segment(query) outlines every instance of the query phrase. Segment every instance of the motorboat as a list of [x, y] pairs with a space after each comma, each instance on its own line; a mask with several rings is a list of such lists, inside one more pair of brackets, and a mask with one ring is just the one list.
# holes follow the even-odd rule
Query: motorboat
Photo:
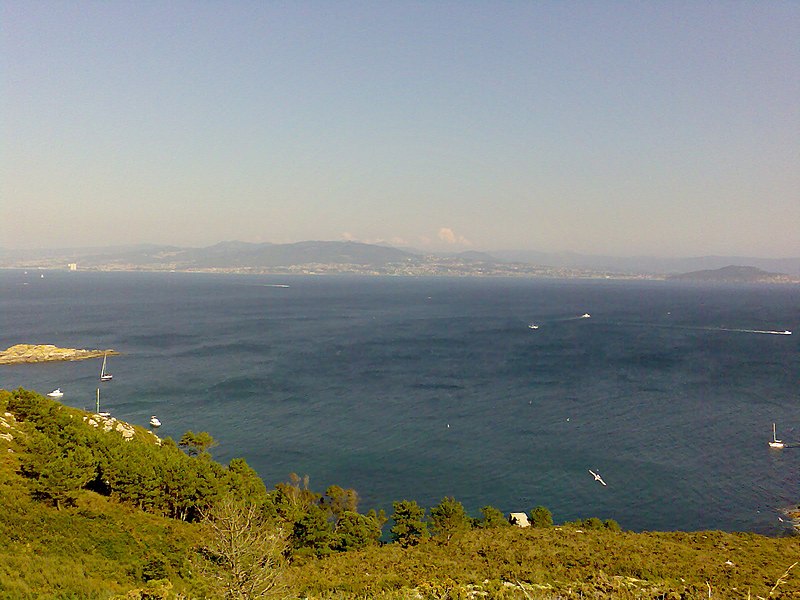
[[153, 415], [150, 418], [149, 423], [151, 427], [160, 427], [161, 423], [157, 416]]
[[60, 388], [57, 388], [46, 395], [52, 398], [60, 398], [64, 395]]

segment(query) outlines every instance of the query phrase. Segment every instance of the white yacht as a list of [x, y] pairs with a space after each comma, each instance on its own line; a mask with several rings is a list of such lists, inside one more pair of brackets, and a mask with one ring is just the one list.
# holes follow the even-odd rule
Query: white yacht
[[107, 381], [113, 378], [112, 374], [106, 372], [107, 354], [104, 354], [104, 357], [101, 370], [100, 379], [102, 381]]
[[773, 439], [770, 441], [768, 443], [771, 448], [775, 448], [780, 449], [785, 448], [785, 444], [783, 441], [776, 438], [776, 426], [773, 422]]
[[150, 418], [149, 423], [151, 427], [160, 427], [161, 423], [157, 416], [153, 415]]
[[63, 393], [60, 389], [59, 387], [46, 395], [52, 398], [59, 398], [63, 397]]

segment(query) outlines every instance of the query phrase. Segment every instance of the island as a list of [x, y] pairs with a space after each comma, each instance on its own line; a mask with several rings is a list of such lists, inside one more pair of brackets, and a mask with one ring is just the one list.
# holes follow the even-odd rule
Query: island
[[74, 361], [102, 357], [106, 355], [117, 355], [120, 353], [112, 349], [100, 350], [96, 349], [92, 350], [83, 349], [61, 348], [54, 345], [16, 344], [1, 352], [0, 353], [0, 365], [7, 364], [17, 364], [62, 361]]

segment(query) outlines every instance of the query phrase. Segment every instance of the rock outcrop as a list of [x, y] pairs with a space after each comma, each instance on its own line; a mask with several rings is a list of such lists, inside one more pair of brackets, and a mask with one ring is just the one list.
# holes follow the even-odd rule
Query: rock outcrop
[[[13, 414], [9, 412], [5, 412], [0, 418], [0, 439], [10, 443], [14, 440], [14, 436], [11, 432], [17, 433], [16, 426], [16, 420]], [[13, 452], [12, 448], [8, 448], [7, 452]]]
[[120, 354], [113, 350], [94, 350], [61, 348], [51, 345], [17, 344], [0, 353], [0, 364], [11, 364], [34, 363], [56, 361], [73, 361], [101, 357], [105, 355], [115, 355]]
[[[135, 436], [136, 432], [134, 426], [130, 424], [112, 417], [106, 413], [93, 413], [93, 414], [81, 417], [83, 421], [92, 427], [101, 429], [105, 432], [110, 432], [114, 431], [120, 433], [122, 437], [125, 441], [131, 441]], [[155, 438], [157, 445], [161, 446], [162, 440], [151, 431], [148, 432]]]

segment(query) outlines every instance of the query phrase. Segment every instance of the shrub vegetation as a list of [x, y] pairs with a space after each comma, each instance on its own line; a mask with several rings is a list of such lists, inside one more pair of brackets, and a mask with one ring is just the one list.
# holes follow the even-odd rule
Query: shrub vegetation
[[382, 511], [360, 512], [357, 491], [332, 485], [321, 494], [310, 489], [308, 477], [293, 475], [269, 489], [241, 457], [224, 466], [213, 460], [210, 452], [217, 442], [206, 432], [186, 432], [177, 444], [138, 428], [128, 442], [113, 428], [106, 432], [94, 416], [23, 389], [0, 392], [1, 433], [0, 452], [0, 598], [361, 598], [549, 598], [566, 597], [659, 598], [800, 598], [800, 537], [770, 538], [745, 533], [697, 532], [624, 533], [616, 522], [592, 517], [556, 526], [548, 509], [539, 505], [530, 510], [532, 528], [511, 527], [500, 509], [484, 506], [478, 519], [470, 516], [460, 502], [449, 496], [428, 510], [412, 500], [395, 501], [389, 531], [391, 543], [382, 542], [387, 519]]

